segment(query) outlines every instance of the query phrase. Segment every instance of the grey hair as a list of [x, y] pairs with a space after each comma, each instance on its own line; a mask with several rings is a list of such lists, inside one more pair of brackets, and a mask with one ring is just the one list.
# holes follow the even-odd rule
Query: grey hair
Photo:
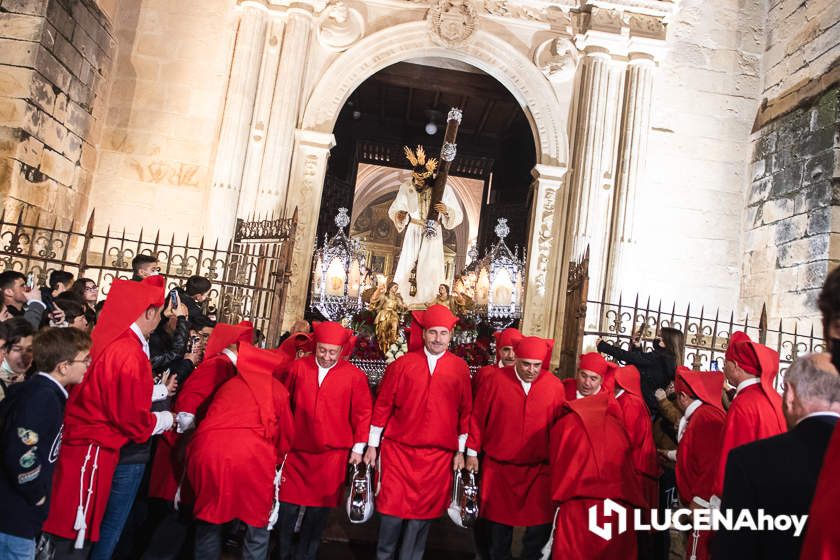
[[803, 401], [810, 401], [815, 400], [826, 401], [830, 404], [835, 403], [840, 403], [840, 377], [837, 370], [824, 355], [816, 354], [808, 354], [797, 359], [786, 372], [785, 382], [794, 386], [799, 399]]

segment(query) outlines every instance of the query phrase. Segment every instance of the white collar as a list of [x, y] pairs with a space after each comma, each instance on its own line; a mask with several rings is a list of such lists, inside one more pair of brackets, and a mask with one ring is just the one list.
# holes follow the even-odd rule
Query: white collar
[[57, 385], [60, 389], [66, 399], [69, 396], [67, 391], [63, 385], [51, 375], [47, 373], [39, 371], [38, 374], [47, 378]]
[[237, 366], [237, 362], [238, 354], [234, 352], [228, 348], [224, 348], [221, 353], [224, 354], [230, 359], [235, 368]]
[[136, 323], [131, 323], [130, 329], [137, 336], [141, 343], [144, 352], [147, 356], [147, 358], [150, 358], [150, 350], [148, 341]]
[[617, 399], [622, 396], [625, 392], [625, 390], [624, 389], [620, 389], [618, 393], [616, 393], [615, 398]]
[[755, 385], [760, 383], [761, 381], [759, 377], [755, 377], [743, 381], [739, 383], [736, 389], [736, 397], [744, 389], [750, 386]]
[[796, 423], [797, 425], [803, 421], [809, 418], [819, 416], [831, 416], [840, 419], [840, 414], [832, 411], [818, 411], [809, 414], [799, 419]]
[[699, 399], [695, 399], [686, 409], [683, 416], [687, 421], [693, 413], [703, 404], [703, 401]]
[[429, 352], [427, 348], [424, 345], [424, 352], [426, 356], [430, 374], [433, 374], [434, 372], [437, 361], [445, 354], [445, 351], [441, 353], [436, 355]]
[[579, 399], [584, 398], [586, 397], [577, 390], [576, 391], [576, 399]]

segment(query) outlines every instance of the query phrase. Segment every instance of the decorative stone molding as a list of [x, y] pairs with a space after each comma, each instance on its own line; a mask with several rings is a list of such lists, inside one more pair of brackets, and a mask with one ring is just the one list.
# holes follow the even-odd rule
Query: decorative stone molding
[[541, 70], [545, 76], [555, 84], [565, 83], [573, 79], [575, 74], [579, 58], [577, 49], [569, 39], [558, 37], [543, 42], [534, 52], [534, 62]]
[[326, 71], [310, 96], [302, 120], [302, 128], [326, 132], [332, 131], [339, 112], [350, 95], [365, 79], [385, 67], [414, 57], [435, 56], [458, 59], [480, 68], [498, 80], [507, 88], [522, 106], [533, 129], [539, 163], [566, 167], [568, 157], [567, 116], [562, 112], [551, 84], [533, 62], [508, 42], [494, 35], [479, 29], [472, 39], [456, 50], [448, 49], [435, 44], [430, 36], [426, 22], [420, 21], [394, 26], [365, 37], [339, 56]]
[[343, 1], [339, 0], [330, 5], [321, 13], [317, 31], [318, 42], [327, 49], [339, 52], [344, 51], [361, 38], [365, 31], [365, 23], [364, 18], [358, 10], [348, 7]]
[[452, 48], [460, 46], [474, 36], [478, 26], [478, 20], [477, 11], [473, 3], [469, 0], [438, 0], [430, 9], [426, 17], [432, 31], [432, 37], [435, 42], [444, 46]]

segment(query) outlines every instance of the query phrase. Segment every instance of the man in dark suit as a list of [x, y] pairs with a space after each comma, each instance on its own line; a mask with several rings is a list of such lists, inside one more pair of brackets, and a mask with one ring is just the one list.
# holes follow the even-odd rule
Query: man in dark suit
[[[840, 378], [837, 371], [831, 363], [829, 354], [814, 354], [798, 359], [786, 373], [783, 406], [789, 429], [786, 433], [737, 447], [730, 452], [727, 462], [721, 510], [733, 509], [735, 519], [739, 511], [747, 509], [753, 512], [753, 518], [758, 520], [758, 509], [770, 516], [787, 515], [803, 516], [808, 514], [825, 452], [834, 427], [840, 415]], [[796, 537], [792, 528], [786, 531], [719, 530], [713, 541], [713, 560], [738, 559], [798, 559], [804, 533]]]

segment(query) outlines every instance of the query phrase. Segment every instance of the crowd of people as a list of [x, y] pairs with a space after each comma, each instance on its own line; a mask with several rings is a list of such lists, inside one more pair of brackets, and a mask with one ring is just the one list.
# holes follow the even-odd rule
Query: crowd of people
[[[496, 362], [471, 375], [467, 363], [447, 350], [458, 318], [442, 304], [412, 313], [408, 352], [391, 364], [373, 393], [365, 373], [349, 362], [356, 334], [336, 322], [297, 322], [278, 348], [263, 349], [251, 323], [220, 324], [202, 310], [212, 285], [205, 277], [191, 277], [182, 288], [168, 291], [154, 256], [135, 257], [132, 280], [114, 280], [104, 301], [97, 301], [97, 283], [56, 269], [41, 289], [19, 271], [0, 272], [0, 447], [3, 474], [0, 478], [0, 559], [221, 558], [227, 538], [238, 542], [243, 559], [315, 559], [331, 512], [345, 500], [348, 469], [369, 467], [379, 527], [376, 559], [422, 559], [432, 521], [448, 513], [461, 522], [452, 494], [453, 476], [470, 472], [478, 478], [478, 518], [471, 530], [477, 556], [483, 560], [511, 559], [515, 528], [522, 528], [521, 559], [557, 558], [648, 559], [839, 558], [840, 540], [833, 526], [839, 512], [840, 430], [834, 430], [840, 410], [840, 268], [830, 274], [818, 300], [831, 353], [800, 356], [785, 373], [783, 394], [775, 390], [780, 355], [741, 332], [732, 333], [720, 371], [698, 372], [684, 367], [682, 332], [662, 327], [648, 352], [637, 335], [626, 350], [599, 339], [595, 351], [580, 355], [576, 372], [550, 372], [553, 340], [524, 335], [512, 327], [496, 333]], [[656, 508], [720, 509], [810, 516], [804, 532], [735, 530], [639, 531], [631, 524], [607, 538], [590, 527], [615, 521], [603, 507], [608, 499], [648, 520]]]

